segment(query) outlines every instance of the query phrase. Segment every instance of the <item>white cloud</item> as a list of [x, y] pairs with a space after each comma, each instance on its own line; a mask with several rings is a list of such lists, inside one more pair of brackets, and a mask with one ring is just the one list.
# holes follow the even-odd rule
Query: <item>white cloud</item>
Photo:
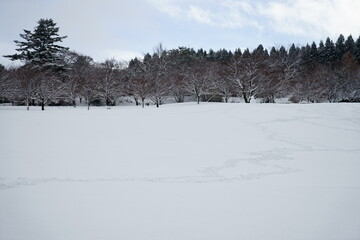
[[318, 37], [322, 37], [326, 35], [335, 36], [341, 33], [346, 35], [351, 34], [358, 34], [360, 30], [360, 1], [356, 0], [292, 0], [294, 1], [278, 2], [273, 1], [261, 6], [259, 13], [267, 17], [271, 22], [274, 29], [279, 32], [297, 35], [309, 35]]
[[360, 33], [360, 0], [276, 0], [261, 2], [243, 0], [207, 1], [194, 1], [182, 0], [148, 0], [162, 12], [173, 18], [184, 20], [191, 20], [201, 24], [226, 28], [243, 28], [248, 26], [252, 26], [259, 30], [268, 29], [280, 33], [305, 36], [316, 38], [327, 36], [335, 37], [341, 33], [345, 35], [354, 34], [356, 35]]
[[224, 10], [221, 14], [223, 20], [220, 25], [223, 27], [232, 28], [242, 28], [246, 26], [252, 26], [258, 28], [256, 29], [261, 29], [262, 27], [259, 21], [255, 16], [256, 16], [256, 9], [247, 1], [228, 0], [221, 3], [221, 6]]
[[209, 10], [205, 10], [201, 8], [194, 6], [190, 5], [189, 8], [189, 10], [187, 14], [188, 16], [188, 18], [193, 19], [198, 22], [207, 24], [216, 25], [214, 21], [212, 19], [211, 13]]
[[227, 28], [240, 28], [249, 25], [258, 27], [260, 26], [257, 21], [249, 16], [254, 14], [254, 7], [247, 1], [228, 0], [222, 1], [211, 0], [207, 1], [205, 6], [204, 1], [175, 0], [146, 0], [152, 4], [160, 11], [175, 19], [182, 20], [191, 20], [201, 24], [206, 24], [211, 26]]
[[163, 12], [170, 16], [171, 17], [175, 18], [179, 18], [183, 16], [184, 15], [184, 11], [182, 7], [180, 6], [182, 5], [180, 1], [168, 0], [146, 0], [153, 5], [162, 12]]

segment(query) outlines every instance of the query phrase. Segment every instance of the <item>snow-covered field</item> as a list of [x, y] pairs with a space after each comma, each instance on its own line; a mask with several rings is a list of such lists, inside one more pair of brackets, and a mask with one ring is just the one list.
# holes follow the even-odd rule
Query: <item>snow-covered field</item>
[[143, 109], [133, 106], [114, 107], [109, 110], [103, 107], [93, 108], [89, 111], [84, 108], [48, 108], [43, 113], [37, 107], [26, 112], [25, 107], [0, 107], [0, 240], [11, 240], [179, 240], [360, 240], [360, 104], [195, 104], [167, 104], [157, 109], [152, 106]]

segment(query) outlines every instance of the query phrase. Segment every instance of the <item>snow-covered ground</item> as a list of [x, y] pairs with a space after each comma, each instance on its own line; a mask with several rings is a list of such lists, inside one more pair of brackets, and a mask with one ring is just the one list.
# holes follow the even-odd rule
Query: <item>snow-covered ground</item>
[[27, 112], [24, 107], [0, 107], [0, 240], [84, 240], [237, 240], [241, 239], [262, 240], [360, 240], [360, 104], [199, 104], [187, 103], [163, 105], [158, 109], [152, 106], [143, 109], [132, 106], [113, 107], [109, 110], [103, 107], [93, 108], [88, 112], [85, 107], [75, 108], [48, 108], [43, 113], [36, 107]]

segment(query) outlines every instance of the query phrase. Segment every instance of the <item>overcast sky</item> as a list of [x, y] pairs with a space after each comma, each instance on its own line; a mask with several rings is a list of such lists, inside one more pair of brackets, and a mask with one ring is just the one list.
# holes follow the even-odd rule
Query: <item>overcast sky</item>
[[[262, 43], [266, 48], [283, 45], [287, 47], [292, 43], [302, 45], [313, 41], [317, 42], [329, 36], [335, 41], [340, 33], [346, 37], [351, 33], [355, 39], [360, 35], [360, 0], [226, 0], [0, 0], [0, 55], [15, 53], [16, 44], [12, 40], [21, 40], [19, 35], [24, 29], [33, 30], [40, 18], [52, 18], [60, 29], [60, 35], [68, 35], [62, 45], [83, 54], [89, 55], [97, 61], [102, 61], [108, 58], [128, 60], [136, 56], [141, 56], [147, 52], [151, 52], [153, 48], [161, 42], [168, 49], [184, 46], [217, 50], [221, 48], [232, 50], [239, 47], [252, 49]], [[7, 65], [12, 62], [0, 56], [0, 64]]]

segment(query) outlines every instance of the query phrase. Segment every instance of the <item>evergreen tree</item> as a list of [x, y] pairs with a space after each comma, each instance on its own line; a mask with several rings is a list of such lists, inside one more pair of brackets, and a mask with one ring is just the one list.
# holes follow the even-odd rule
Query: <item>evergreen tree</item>
[[318, 61], [319, 56], [318, 55], [318, 50], [315, 42], [313, 42], [310, 48], [308, 63], [313, 66], [314, 65], [316, 65]]
[[319, 44], [318, 51], [318, 59], [320, 63], [325, 63], [326, 61], [325, 45], [324, 44], [322, 40], [321, 40]]
[[230, 55], [228, 51], [225, 49], [221, 49], [216, 52], [215, 53], [215, 59], [216, 61], [220, 61], [224, 62], [229, 60], [230, 59]]
[[275, 47], [272, 47], [270, 51], [270, 57], [272, 58], [276, 58], [278, 54], [278, 52]]
[[233, 56], [233, 54], [231, 50], [229, 50], [228, 53], [228, 61], [230, 61], [230, 60]]
[[243, 59], [250, 59], [251, 58], [251, 54], [249, 49], [247, 48], [246, 48], [243, 53], [242, 56]]
[[267, 55], [267, 51], [266, 53], [262, 44], [260, 44], [253, 52], [253, 54], [262, 56], [266, 56]]
[[242, 52], [240, 48], [236, 48], [238, 49], [235, 49], [234, 54], [235, 59], [237, 59], [241, 58], [242, 54]]
[[341, 33], [337, 40], [335, 46], [336, 56], [336, 60], [340, 60], [345, 53], [346, 52], [345, 39], [343, 35]]
[[56, 44], [61, 41], [67, 36], [59, 36], [58, 31], [60, 30], [53, 21], [52, 19], [41, 19], [36, 23], [38, 23], [33, 32], [24, 29], [24, 33], [19, 36], [26, 41], [20, 41], [16, 40], [14, 41], [19, 48], [16, 49], [16, 51], [20, 52], [13, 55], [9, 55], [3, 56], [12, 60], [19, 60], [23, 61], [27, 64], [37, 67], [47, 67], [62, 68], [63, 66], [60, 52], [69, 49]]
[[213, 49], [209, 49], [209, 51], [207, 57], [208, 60], [213, 61], [215, 60], [215, 53]]
[[264, 55], [267, 57], [269, 57], [269, 53], [267, 49], [264, 50]]
[[207, 54], [206, 51], [205, 51], [201, 48], [199, 49], [198, 50], [196, 54], [196, 57], [200, 59], [205, 59]]
[[175, 54], [175, 56], [177, 59], [177, 64], [186, 66], [188, 67], [195, 61], [196, 57], [196, 52], [193, 50], [195, 49], [184, 47], [179, 47], [176, 51], [171, 54]]
[[333, 42], [334, 41], [331, 41], [329, 37], [326, 40], [325, 44], [324, 53], [324, 62], [327, 64], [332, 64], [337, 59], [335, 46]]
[[352, 39], [352, 35], [349, 35], [345, 42], [345, 52], [349, 52], [353, 55], [354, 55], [355, 49], [355, 43], [353, 37]]
[[264, 49], [263, 45], [260, 44], [253, 52], [252, 55], [262, 61], [263, 61], [269, 57], [269, 55], [267, 51], [267, 50]]
[[354, 53], [355, 57], [360, 64], [360, 36], [359, 36], [355, 43], [355, 48]]
[[288, 54], [286, 48], [283, 46], [281, 46], [278, 52], [280, 58], [283, 58], [287, 57]]
[[150, 62], [152, 57], [151, 57], [150, 53], [149, 53], [145, 54], [145, 55], [143, 59], [143, 62], [146, 63]]
[[307, 43], [305, 47], [304, 45], [301, 49], [302, 63], [302, 65], [307, 65], [309, 64], [310, 56], [311, 46], [308, 44]]
[[296, 58], [295, 57], [299, 56], [300, 51], [299, 47], [296, 47], [295, 44], [292, 44], [290, 48], [289, 47], [289, 51], [288, 55], [292, 58]]

